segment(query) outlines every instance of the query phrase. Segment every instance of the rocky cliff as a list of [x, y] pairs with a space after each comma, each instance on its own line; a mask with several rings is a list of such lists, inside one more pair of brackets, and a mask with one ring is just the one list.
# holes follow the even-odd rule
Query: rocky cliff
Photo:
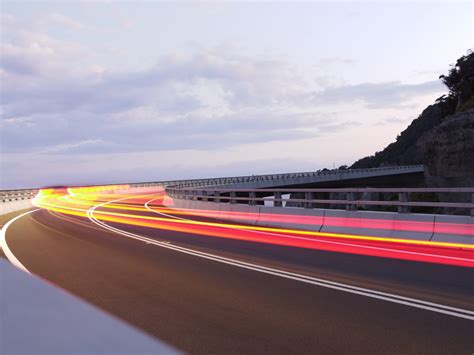
[[355, 169], [364, 168], [369, 168], [378, 167], [386, 165], [412, 165], [424, 163], [424, 153], [426, 141], [430, 131], [441, 123], [446, 114], [445, 110], [438, 104], [434, 104], [427, 107], [418, 118], [417, 118], [402, 132], [398, 136], [395, 142], [387, 146], [383, 151], [375, 153], [375, 155], [363, 158], [354, 163], [351, 167]]
[[465, 112], [459, 113], [447, 118], [441, 124], [430, 131], [424, 138], [425, 144], [423, 158], [423, 162], [425, 165], [425, 174], [428, 186], [437, 187], [474, 187], [474, 108]]
[[441, 75], [440, 77], [449, 89], [449, 94], [438, 98], [434, 104], [427, 107], [418, 118], [413, 121], [397, 138], [395, 142], [387, 146], [383, 151], [375, 153], [375, 155], [363, 158], [354, 163], [350, 168], [368, 168], [388, 165], [421, 164], [425, 165], [426, 182], [429, 187], [474, 187], [474, 53], [470, 52], [465, 56], [461, 57], [450, 70], [448, 75]]

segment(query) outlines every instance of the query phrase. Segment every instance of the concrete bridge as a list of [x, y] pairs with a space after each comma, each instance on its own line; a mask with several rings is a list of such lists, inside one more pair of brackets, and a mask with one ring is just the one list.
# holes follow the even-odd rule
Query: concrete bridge
[[368, 181], [377, 185], [381, 183], [394, 184], [398, 186], [403, 185], [403, 181], [422, 181], [424, 169], [422, 165], [412, 165], [410, 166], [399, 166], [364, 169], [345, 169], [321, 170], [310, 172], [300, 172], [258, 175], [230, 177], [209, 178], [152, 182], [130, 184], [135, 187], [146, 187], [153, 186], [158, 184], [166, 186], [183, 187], [193, 187], [216, 186], [238, 189], [239, 188], [251, 188], [256, 189], [293, 186], [294, 187], [323, 184], [328, 183], [333, 184], [353, 184], [354, 182], [360, 184], [364, 181]]
[[[474, 217], [416, 213], [409, 213], [410, 207], [460, 207], [474, 211], [474, 202], [459, 204], [415, 200], [423, 193], [474, 194], [474, 188], [450, 189], [405, 188], [423, 180], [423, 166], [373, 168], [154, 182], [118, 185], [97, 196], [83, 196], [61, 189], [64, 194], [38, 204], [40, 194], [35, 202], [41, 209], [31, 209], [31, 200], [38, 190], [1, 191], [1, 212], [30, 208], [0, 216], [0, 254], [24, 271], [38, 275], [50, 283], [19, 272], [0, 257], [0, 273], [5, 279], [3, 296], [8, 306], [4, 340], [6, 353], [178, 353], [181, 349], [191, 352], [198, 347], [218, 353], [246, 344], [247, 350], [266, 349], [272, 343], [275, 350], [298, 346], [303, 334], [308, 341], [295, 351], [311, 352], [325, 341], [329, 350], [341, 343], [338, 330], [329, 335], [314, 324], [332, 324], [358, 339], [366, 339], [362, 352], [376, 352], [383, 348], [373, 346], [373, 338], [392, 343], [389, 349], [399, 349], [402, 343], [410, 351], [460, 353], [472, 342], [470, 322], [474, 319], [471, 303], [472, 255], [474, 236]], [[152, 338], [53, 287], [51, 282], [157, 337]], [[361, 211], [367, 206], [392, 208], [393, 212]], [[391, 200], [368, 199], [371, 194], [394, 196]], [[278, 309], [274, 323], [268, 321], [269, 309]], [[360, 324], [361, 314], [374, 316]], [[444, 349], [444, 338], [454, 339]], [[386, 334], [378, 335], [383, 321]], [[251, 333], [241, 333], [251, 325]], [[178, 345], [178, 351], [167, 344]]]

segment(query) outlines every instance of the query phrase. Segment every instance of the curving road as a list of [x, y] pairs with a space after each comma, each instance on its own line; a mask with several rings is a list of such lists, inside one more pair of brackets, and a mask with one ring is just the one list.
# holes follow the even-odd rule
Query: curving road
[[[472, 267], [370, 255], [360, 251], [364, 247], [374, 247], [374, 242], [337, 240], [338, 250], [324, 246], [335, 239], [305, 241], [305, 245], [294, 244], [294, 231], [272, 233], [178, 212], [162, 206], [163, 191], [148, 191], [136, 195], [111, 193], [106, 191], [83, 191], [70, 189], [50, 191], [35, 203], [42, 208], [26, 214], [16, 213], [20, 217], [8, 225], [5, 234], [4, 253], [11, 253], [24, 268], [186, 352], [203, 353], [442, 353], [472, 354], [474, 350], [473, 324], [474, 314], [472, 305], [474, 276]], [[472, 250], [428, 250], [423, 253], [431, 252], [437, 257], [472, 260]], [[409, 247], [378, 242], [377, 248], [405, 250]], [[15, 215], [11, 214], [2, 220], [4, 224]]]

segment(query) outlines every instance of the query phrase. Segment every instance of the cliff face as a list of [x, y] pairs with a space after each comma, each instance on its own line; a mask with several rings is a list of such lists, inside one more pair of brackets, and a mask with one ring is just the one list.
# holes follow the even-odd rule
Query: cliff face
[[369, 168], [387, 165], [402, 165], [421, 164], [425, 165], [426, 182], [429, 187], [474, 187], [474, 52], [470, 51], [467, 55], [458, 59], [455, 66], [451, 68], [448, 75], [439, 76], [449, 89], [449, 94], [438, 98], [434, 104], [426, 108], [419, 117], [412, 122], [397, 138], [395, 142], [387, 146], [383, 151], [375, 153], [375, 155], [363, 158], [354, 163], [350, 168]]
[[423, 161], [425, 165], [425, 174], [428, 186], [437, 187], [470, 187], [474, 186], [474, 108], [468, 111], [459, 113], [447, 118], [443, 123], [433, 129], [427, 136], [424, 150]]
[[386, 165], [408, 165], [423, 164], [425, 144], [426, 137], [430, 131], [441, 123], [446, 113], [441, 104], [434, 104], [427, 107], [418, 118], [413, 121], [397, 138], [397, 140], [389, 145], [382, 151], [377, 153], [373, 156], [366, 157], [355, 162], [351, 167], [355, 169], [364, 168], [369, 168], [378, 167]]
[[376, 153], [375, 156], [364, 158], [355, 163], [351, 168], [376, 167], [386, 165], [425, 164], [425, 174], [427, 187], [474, 187], [474, 109], [467, 110], [444, 118], [434, 104], [425, 110], [401, 135], [397, 142], [391, 144], [381, 152]]

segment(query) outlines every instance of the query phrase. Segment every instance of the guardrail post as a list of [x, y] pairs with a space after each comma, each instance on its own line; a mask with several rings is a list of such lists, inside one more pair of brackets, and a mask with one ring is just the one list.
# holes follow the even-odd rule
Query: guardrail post
[[[305, 200], [312, 200], [313, 198], [313, 193], [311, 192], [305, 192]], [[313, 207], [313, 203], [311, 202], [305, 202], [303, 207], [308, 209]]]
[[249, 198], [252, 200], [249, 200], [249, 205], [256, 205], [256, 201], [252, 199], [255, 199], [256, 197], [256, 193], [254, 191], [250, 191], [252, 192], [249, 192]]
[[[471, 195], [471, 201], [474, 205], [474, 191]], [[471, 216], [474, 217], [474, 208], [471, 208]]]
[[230, 194], [230, 203], [232, 204], [236, 204], [236, 193], [235, 191], [231, 191]]
[[[407, 192], [399, 192], [398, 194], [398, 198], [399, 202], [409, 202], [409, 193]], [[398, 206], [398, 213], [408, 213], [410, 212], [410, 208], [409, 206], [405, 206], [402, 205]]]
[[[346, 197], [348, 201], [355, 201], [355, 193], [353, 192], [347, 192]], [[346, 204], [346, 210], [350, 211], [358, 209], [356, 208], [358, 207], [354, 204]]]
[[283, 202], [281, 201], [282, 197], [282, 193], [280, 192], [274, 192], [274, 196], [273, 207], [281, 207], [283, 206]]

